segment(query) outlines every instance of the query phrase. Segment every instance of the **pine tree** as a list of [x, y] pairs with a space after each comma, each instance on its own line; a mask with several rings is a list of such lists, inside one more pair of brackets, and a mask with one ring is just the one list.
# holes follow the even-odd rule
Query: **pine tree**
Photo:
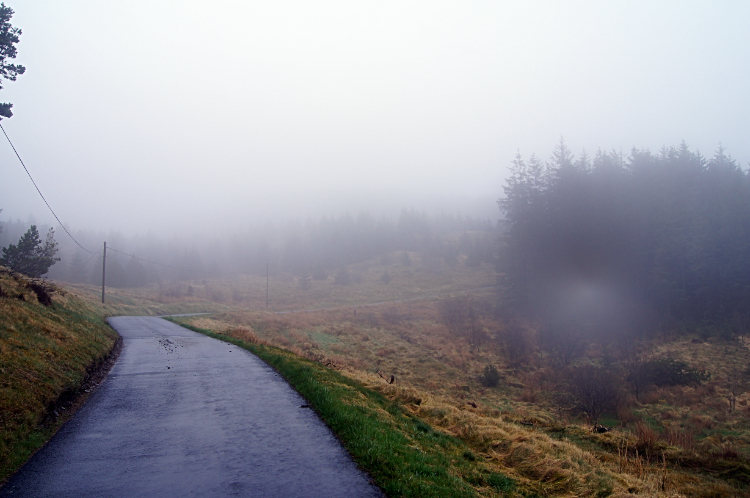
[[0, 259], [0, 264], [20, 273], [27, 275], [33, 278], [39, 278], [46, 274], [51, 266], [61, 259], [55, 256], [58, 250], [57, 243], [54, 239], [54, 230], [50, 228], [44, 242], [41, 241], [36, 225], [31, 225], [28, 231], [22, 236], [17, 245], [11, 244], [2, 250], [3, 255]]
[[[19, 42], [19, 38], [22, 32], [19, 28], [15, 28], [10, 24], [10, 20], [15, 12], [10, 7], [6, 7], [4, 3], [0, 3], [0, 82], [4, 79], [15, 81], [17, 76], [25, 73], [25, 66], [14, 64], [9, 64], [5, 59], [14, 59], [18, 53], [15, 45]], [[8, 103], [0, 103], [0, 120], [4, 117], [10, 118], [13, 114], [11, 110], [14, 104]], [[0, 90], [2, 85], [0, 83]]]

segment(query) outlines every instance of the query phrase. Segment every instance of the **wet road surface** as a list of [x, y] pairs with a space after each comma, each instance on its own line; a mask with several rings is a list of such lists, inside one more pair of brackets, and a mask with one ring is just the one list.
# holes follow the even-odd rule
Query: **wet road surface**
[[185, 329], [157, 317], [115, 317], [108, 321], [123, 337], [123, 351], [107, 379], [73, 419], [0, 490], [0, 497], [77, 497], [86, 496], [109, 497], [248, 496], [255, 497], [381, 497], [381, 493], [356, 466], [334, 436], [302, 399], [276, 372], [252, 354], [237, 347]]

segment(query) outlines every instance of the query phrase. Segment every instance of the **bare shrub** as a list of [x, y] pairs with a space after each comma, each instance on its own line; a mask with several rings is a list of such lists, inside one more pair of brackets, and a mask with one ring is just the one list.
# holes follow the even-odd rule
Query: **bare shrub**
[[659, 441], [659, 434], [642, 421], [639, 421], [636, 425], [635, 433], [637, 440], [636, 447], [640, 452], [648, 457], [656, 454], [658, 439]]
[[466, 322], [468, 318], [468, 299], [464, 297], [447, 299], [440, 302], [438, 306], [440, 315], [441, 322], [447, 327], [451, 335], [458, 337], [463, 335]]
[[516, 368], [527, 363], [529, 356], [533, 349], [533, 345], [526, 329], [518, 323], [513, 323], [505, 328], [499, 337], [503, 347], [505, 355], [510, 365]]
[[590, 423], [595, 424], [604, 412], [616, 409], [620, 395], [620, 383], [618, 378], [611, 372], [602, 367], [591, 365], [584, 365], [579, 367], [568, 370], [566, 377], [567, 389], [572, 399], [575, 408], [584, 413]]
[[541, 347], [547, 351], [553, 365], [560, 367], [566, 367], [571, 365], [573, 361], [582, 355], [585, 349], [585, 345], [579, 333], [576, 332], [570, 327], [562, 325], [556, 326], [549, 326], [542, 330], [540, 334], [540, 339]]
[[442, 300], [439, 305], [440, 320], [448, 329], [451, 335], [466, 338], [468, 342], [471, 346], [479, 346], [487, 340], [488, 336], [484, 330], [481, 323], [479, 311], [472, 301], [465, 297], [459, 297]]

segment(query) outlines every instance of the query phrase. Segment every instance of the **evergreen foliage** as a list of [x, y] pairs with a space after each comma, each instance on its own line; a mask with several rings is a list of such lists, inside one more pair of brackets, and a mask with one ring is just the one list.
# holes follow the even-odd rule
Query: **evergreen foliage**
[[720, 146], [711, 160], [692, 150], [683, 142], [679, 147], [663, 148], [658, 154], [634, 148], [626, 159], [621, 153], [598, 151], [592, 161], [585, 153], [576, 160], [561, 139], [549, 163], [532, 156], [527, 162], [519, 154], [513, 162], [512, 173], [504, 188], [506, 196], [498, 201], [505, 216], [505, 231], [502, 240], [499, 268], [507, 301], [526, 315], [564, 320], [574, 315], [592, 325], [607, 321], [621, 327], [637, 328], [632, 319], [650, 316], [672, 317], [683, 323], [747, 323], [750, 316], [750, 196], [750, 177]]
[[0, 258], [0, 265], [6, 266], [12, 270], [34, 278], [40, 278], [48, 272], [50, 267], [61, 259], [54, 256], [57, 252], [57, 243], [54, 239], [54, 230], [50, 228], [44, 242], [41, 241], [36, 225], [31, 225], [28, 231], [22, 236], [17, 245], [12, 244], [2, 249], [2, 258]]
[[500, 378], [500, 373], [494, 365], [486, 365], [483, 372], [479, 377], [479, 380], [482, 385], [486, 387], [494, 387], [498, 385]]
[[647, 382], [657, 386], [668, 386], [698, 384], [703, 381], [708, 380], [708, 374], [689, 366], [686, 362], [673, 359], [674, 358], [662, 358], [644, 362], [642, 365], [642, 375]]
[[[13, 27], [9, 22], [15, 12], [3, 3], [0, 3], [0, 90], [2, 87], [1, 83], [3, 79], [15, 81], [17, 77], [25, 72], [25, 67], [21, 65], [8, 63], [6, 59], [14, 59], [17, 54], [17, 50], [15, 46], [19, 41], [22, 33], [21, 29]], [[0, 103], [0, 121], [3, 117], [10, 118], [13, 114], [11, 110], [14, 104], [8, 103]]]

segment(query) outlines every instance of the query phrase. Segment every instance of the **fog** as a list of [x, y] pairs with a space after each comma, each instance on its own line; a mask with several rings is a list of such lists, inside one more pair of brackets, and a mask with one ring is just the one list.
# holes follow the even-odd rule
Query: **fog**
[[[684, 141], [709, 156], [721, 142], [744, 166], [750, 158], [749, 31], [750, 5], [744, 2], [350, 2], [144, 1], [118, 2], [11, 0], [12, 24], [23, 29], [17, 60], [28, 72], [0, 90], [0, 101], [14, 103], [14, 116], [1, 122], [49, 202], [70, 229], [189, 235], [196, 226], [219, 233], [265, 221], [360, 212], [395, 216], [403, 208], [499, 218], [496, 202], [516, 151], [547, 157], [562, 135], [573, 152], [641, 148], [655, 150]], [[55, 222], [6, 142], [0, 146], [2, 218]]]

